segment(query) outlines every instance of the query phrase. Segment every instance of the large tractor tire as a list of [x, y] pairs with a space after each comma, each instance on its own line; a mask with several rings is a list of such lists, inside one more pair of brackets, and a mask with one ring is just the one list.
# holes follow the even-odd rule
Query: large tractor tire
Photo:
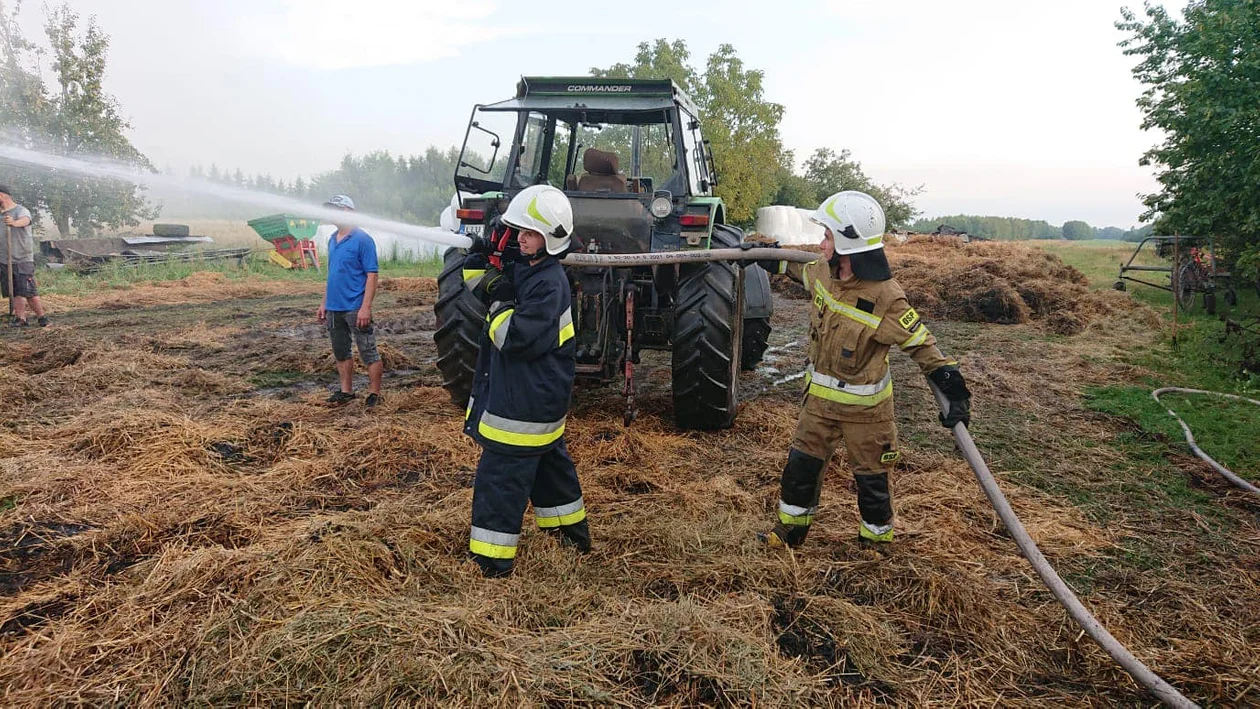
[[753, 265], [744, 269], [745, 295], [744, 326], [741, 350], [741, 369], [745, 371], [755, 370], [762, 360], [768, 345], [768, 340], [772, 330], [770, 320], [773, 314], [773, 297], [770, 285], [769, 274], [759, 266]]
[[[763, 359], [772, 329], [768, 318], [744, 318], [744, 331], [742, 339], [741, 364], [741, 369], [745, 371], [754, 371]], [[753, 274], [746, 273], [744, 278], [749, 278]]]
[[166, 237], [186, 237], [190, 236], [190, 229], [188, 225], [179, 224], [159, 223], [153, 225], [152, 232], [155, 236]]
[[[675, 329], [672, 346], [672, 385], [675, 425], [682, 430], [711, 430], [731, 427], [735, 419], [738, 402], [738, 376], [744, 323], [743, 312], [744, 299], [743, 270], [737, 262], [714, 262], [681, 265], [675, 306]], [[735, 232], [735, 245], [743, 238], [736, 229], [717, 224], [714, 228], [714, 247], [722, 248]]]
[[[742, 371], [753, 371], [762, 360], [771, 331], [770, 320], [773, 314], [773, 297], [768, 273], [758, 266], [753, 265], [744, 269], [744, 317], [740, 364]], [[743, 230], [724, 224], [719, 224], [714, 227], [712, 248], [737, 248], [743, 241]]]
[[472, 388], [481, 335], [485, 324], [486, 308], [464, 284], [462, 270], [465, 251], [449, 247], [444, 256], [444, 266], [438, 280], [439, 297], [434, 309], [438, 326], [434, 338], [438, 353], [437, 366], [442, 376], [443, 386], [450, 394], [452, 403], [462, 407], [466, 405]]

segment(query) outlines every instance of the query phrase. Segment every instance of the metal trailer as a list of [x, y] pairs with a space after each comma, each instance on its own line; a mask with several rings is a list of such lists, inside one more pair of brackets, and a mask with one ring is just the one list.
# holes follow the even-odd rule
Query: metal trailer
[[[1126, 291], [1126, 280], [1173, 293], [1179, 306], [1187, 312], [1195, 308], [1196, 294], [1202, 293], [1201, 301], [1206, 312], [1215, 315], [1217, 290], [1222, 290], [1226, 304], [1233, 306], [1237, 303], [1237, 293], [1232, 281], [1231, 273], [1219, 268], [1214, 236], [1203, 237], [1174, 235], [1170, 236], [1148, 236], [1143, 239], [1125, 263], [1121, 265], [1118, 279], [1113, 286], [1115, 290]], [[1148, 244], [1152, 244], [1157, 256], [1171, 260], [1171, 266], [1155, 266], [1133, 265]], [[1130, 274], [1159, 273], [1169, 274], [1168, 284], [1153, 282]]]

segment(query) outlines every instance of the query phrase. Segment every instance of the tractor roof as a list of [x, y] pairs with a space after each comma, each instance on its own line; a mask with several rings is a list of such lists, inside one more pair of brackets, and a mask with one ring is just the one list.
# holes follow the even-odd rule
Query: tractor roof
[[627, 112], [642, 111], [659, 111], [678, 104], [694, 115], [699, 115], [694, 103], [671, 79], [628, 79], [583, 76], [579, 77], [523, 77], [518, 84], [516, 98], [484, 106], [485, 110], [511, 111], [534, 110], [550, 113], [561, 113], [569, 111]]

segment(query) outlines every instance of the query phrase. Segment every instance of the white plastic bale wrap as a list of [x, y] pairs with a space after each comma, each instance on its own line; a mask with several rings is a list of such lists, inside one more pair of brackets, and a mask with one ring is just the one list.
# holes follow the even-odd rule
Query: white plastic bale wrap
[[822, 240], [823, 228], [811, 221], [813, 210], [803, 209], [790, 206], [774, 205], [759, 209], [757, 214], [756, 231], [766, 237], [777, 240], [784, 245], [816, 245]]

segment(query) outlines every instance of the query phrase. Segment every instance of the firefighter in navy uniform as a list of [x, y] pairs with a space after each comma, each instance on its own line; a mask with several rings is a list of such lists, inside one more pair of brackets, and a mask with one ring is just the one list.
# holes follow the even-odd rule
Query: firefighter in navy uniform
[[557, 534], [561, 542], [586, 553], [590, 548], [590, 537], [578, 474], [565, 446], [564, 431], [575, 374], [575, 349], [569, 281], [558, 259], [569, 249], [573, 227], [573, 211], [565, 194], [552, 186], [542, 185], [525, 188], [510, 203], [500, 220], [504, 231], [494, 231], [489, 239], [476, 239], [464, 264], [465, 283], [488, 305], [487, 327], [483, 333], [464, 431], [484, 448], [475, 476], [470, 539], [470, 554], [488, 577], [511, 574], [526, 505], [532, 501], [539, 528]]
[[858, 537], [865, 542], [891, 542], [893, 538], [893, 511], [889, 475], [899, 457], [887, 352], [895, 345], [908, 354], [949, 399], [949, 412], [940, 419], [946, 427], [970, 420], [970, 396], [956, 362], [946, 357], [892, 275], [883, 248], [885, 214], [876, 200], [863, 192], [844, 191], [826, 198], [812, 219], [825, 228], [821, 259], [804, 265], [782, 261], [759, 262], [771, 273], [784, 273], [801, 282], [813, 298], [805, 402], [782, 476], [777, 525], [758, 537], [770, 547], [797, 546], [803, 543], [818, 508], [826, 464], [843, 439], [855, 479], [860, 517]]

